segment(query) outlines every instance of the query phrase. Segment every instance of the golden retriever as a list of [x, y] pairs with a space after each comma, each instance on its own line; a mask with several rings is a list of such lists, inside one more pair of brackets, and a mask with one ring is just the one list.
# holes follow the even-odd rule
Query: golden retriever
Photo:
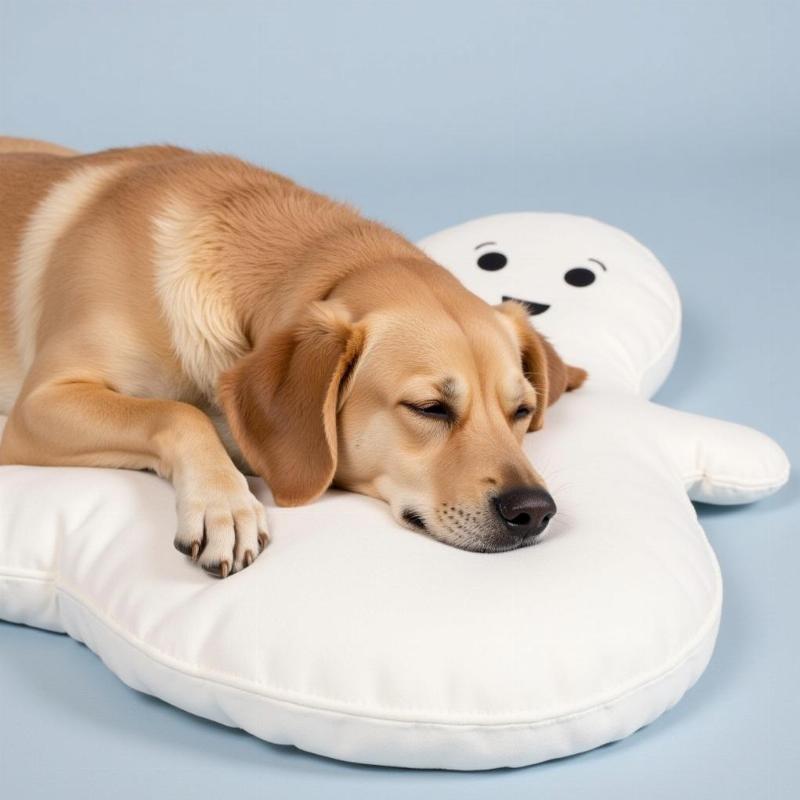
[[3, 138], [0, 145], [0, 412], [10, 414], [0, 445], [1, 464], [79, 465], [151, 470], [172, 481], [177, 494], [176, 548], [221, 578], [249, 566], [269, 541], [264, 509], [250, 491], [241, 469], [264, 477], [279, 505], [308, 504], [332, 484], [386, 500], [398, 522], [460, 548], [490, 552], [532, 544], [555, 512], [555, 503], [520, 447], [524, 433], [541, 426], [546, 406], [584, 381], [585, 371], [564, 365], [550, 345], [530, 327], [525, 309], [512, 301], [493, 308], [465, 289], [456, 278], [399, 235], [343, 205], [238, 159], [166, 146], [140, 147], [80, 155], [54, 144]]

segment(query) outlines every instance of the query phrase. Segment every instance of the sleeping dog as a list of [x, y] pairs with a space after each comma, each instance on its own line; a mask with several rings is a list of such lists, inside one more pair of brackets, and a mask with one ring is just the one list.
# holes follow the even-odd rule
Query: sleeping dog
[[564, 364], [548, 342], [531, 329], [525, 308], [513, 302], [490, 307], [404, 238], [345, 206], [241, 160], [165, 146], [129, 148], [81, 156], [55, 144], [0, 138], [0, 413], [10, 414], [0, 445], [1, 464], [72, 465], [152, 470], [174, 483], [177, 501], [176, 548], [221, 578], [249, 566], [269, 541], [264, 509], [249, 490], [243, 472], [263, 476], [279, 505], [310, 503], [332, 484], [386, 500], [398, 522], [462, 549], [491, 552], [532, 544], [555, 512], [555, 503], [520, 447], [524, 433], [541, 427], [546, 406], [584, 381], [585, 371]]

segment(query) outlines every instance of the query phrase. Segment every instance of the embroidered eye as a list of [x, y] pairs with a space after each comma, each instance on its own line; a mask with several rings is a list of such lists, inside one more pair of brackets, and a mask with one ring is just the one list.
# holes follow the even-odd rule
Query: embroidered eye
[[496, 271], [502, 269], [507, 265], [508, 261], [507, 257], [499, 252], [493, 251], [482, 254], [477, 260], [477, 263], [480, 268], [487, 271]]
[[567, 271], [564, 276], [564, 280], [570, 285], [576, 287], [584, 287], [593, 283], [596, 277], [593, 271], [584, 267], [576, 267]]
[[532, 413], [533, 409], [526, 405], [520, 405], [513, 414], [514, 420], [519, 420], [523, 419], [527, 417]]

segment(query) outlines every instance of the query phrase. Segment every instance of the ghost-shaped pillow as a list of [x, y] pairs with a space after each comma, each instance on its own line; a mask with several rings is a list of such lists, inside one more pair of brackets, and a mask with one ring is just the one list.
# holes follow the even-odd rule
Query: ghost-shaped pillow
[[[665, 268], [647, 248], [625, 232], [594, 219], [567, 214], [526, 212], [494, 215], [460, 224], [423, 239], [419, 244], [432, 258], [450, 269], [471, 290], [492, 304], [513, 298], [525, 306], [537, 330], [546, 335], [565, 359], [588, 370], [591, 378], [580, 394], [592, 396], [588, 410], [597, 428], [612, 425], [612, 417], [598, 418], [601, 402], [608, 402], [643, 420], [642, 434], [674, 460], [691, 500], [722, 504], [752, 502], [775, 491], [787, 480], [789, 467], [784, 453], [768, 437], [741, 426], [674, 411], [644, 401], [657, 391], [673, 366], [680, 340], [681, 306], [677, 289]], [[632, 429], [632, 420], [621, 429]]]
[[676, 357], [680, 337], [681, 305], [677, 290], [667, 271], [648, 249], [623, 231], [593, 219], [565, 214], [528, 212], [495, 215], [467, 222], [428, 237], [418, 244], [431, 256], [452, 270], [469, 289], [491, 303], [514, 298], [525, 305], [536, 328], [554, 342], [563, 356], [589, 370], [594, 384], [612, 382], [642, 396], [651, 397], [665, 379]]
[[668, 710], [696, 680], [711, 656], [720, 615], [721, 585], [717, 564], [686, 495], [719, 502], [751, 500], [773, 491], [785, 481], [789, 465], [777, 445], [755, 431], [658, 407], [645, 398], [667, 374], [677, 346], [680, 308], [672, 282], [651, 254], [624, 234], [591, 221], [566, 216], [518, 215], [476, 221], [428, 238], [422, 245], [490, 302], [507, 295], [550, 307], [535, 319], [569, 359], [592, 372], [587, 385], [550, 408], [543, 430], [527, 436], [525, 446], [558, 501], [559, 512], [540, 543], [526, 549], [490, 555], [457, 550], [395, 525], [383, 502], [333, 490], [306, 508], [277, 508], [261, 481], [251, 481], [270, 517], [272, 544], [252, 567], [223, 581], [213, 581], [173, 552], [174, 500], [171, 486], [153, 475], [118, 470], [0, 467], [0, 617], [67, 633], [92, 649], [125, 683], [182, 708], [272, 741], [341, 759], [393, 766], [474, 769], [526, 765], [586, 750], [630, 734]]

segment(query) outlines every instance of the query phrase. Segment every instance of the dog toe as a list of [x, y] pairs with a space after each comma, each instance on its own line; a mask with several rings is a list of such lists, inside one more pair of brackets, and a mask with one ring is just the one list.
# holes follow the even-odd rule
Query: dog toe
[[218, 562], [207, 564], [201, 564], [202, 569], [209, 575], [218, 578], [225, 579], [230, 573], [230, 563], [226, 559]]
[[216, 577], [223, 578], [251, 566], [267, 543], [266, 514], [262, 505], [250, 492], [243, 476], [239, 475], [228, 485], [207, 485], [193, 484], [191, 492], [177, 493], [178, 530], [174, 544], [180, 552], [190, 557], [207, 573]]

